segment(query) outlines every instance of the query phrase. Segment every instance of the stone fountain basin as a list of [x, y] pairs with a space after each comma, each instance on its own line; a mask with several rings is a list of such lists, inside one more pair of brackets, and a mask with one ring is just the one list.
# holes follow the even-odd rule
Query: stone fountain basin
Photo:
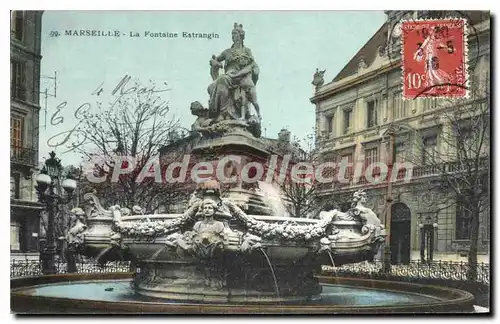
[[[132, 273], [96, 273], [92, 274], [75, 274], [53, 275], [23, 278], [11, 280], [11, 311], [20, 314], [69, 314], [135, 314], [139, 313], [184, 314], [352, 314], [386, 314], [403, 313], [407, 314], [424, 313], [473, 313], [474, 295], [454, 288], [390, 281], [344, 278], [321, 276], [317, 277], [323, 286], [351, 291], [356, 295], [344, 294], [334, 297], [325, 296], [321, 299], [289, 304], [265, 304], [182, 302], [148, 299], [134, 294], [131, 288], [125, 297], [118, 287], [126, 287], [133, 277]], [[114, 291], [110, 291], [109, 287], [115, 287]], [[392, 296], [391, 300], [382, 297]], [[78, 285], [80, 290], [74, 291]], [[340, 303], [334, 303], [339, 298]], [[382, 298], [371, 299], [378, 296]], [[70, 288], [74, 285], [75, 289]]]
[[[335, 258], [336, 265], [362, 261], [370, 258], [373, 253], [373, 249], [371, 244], [372, 236], [361, 234], [363, 224], [357, 221], [335, 221], [331, 223], [339, 230], [339, 239], [332, 245], [331, 253]], [[299, 260], [317, 251], [319, 247], [319, 241], [299, 242], [269, 240], [263, 239], [262, 246], [272, 263]], [[137, 260], [150, 260], [153, 255], [155, 260], [169, 260], [178, 257], [172, 249], [165, 249], [166, 236], [160, 236], [153, 238], [123, 238], [122, 243], [127, 246], [130, 253]], [[111, 243], [112, 223], [112, 217], [101, 216], [87, 219], [88, 228], [85, 233], [85, 255], [95, 257], [101, 254], [103, 250], [108, 249]], [[155, 214], [153, 215], [143, 215], [125, 216], [120, 220], [124, 223], [138, 223], [147, 221], [156, 222], [168, 221], [181, 216], [181, 214]], [[259, 221], [274, 223], [294, 222], [299, 225], [309, 225], [319, 223], [317, 219], [254, 215], [248, 215]], [[227, 241], [224, 248], [227, 251], [238, 251], [241, 242]], [[124, 254], [113, 254], [113, 250], [107, 259], [124, 259]], [[332, 264], [327, 254], [323, 253], [319, 257], [326, 264]]]

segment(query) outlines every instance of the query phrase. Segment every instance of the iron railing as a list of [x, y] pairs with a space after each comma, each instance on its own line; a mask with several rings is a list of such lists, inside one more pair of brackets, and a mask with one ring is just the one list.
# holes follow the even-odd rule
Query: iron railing
[[[77, 269], [77, 273], [97, 273], [120, 272], [130, 272], [130, 262], [126, 261], [109, 262], [102, 265], [92, 261], [76, 262]], [[10, 277], [15, 278], [37, 276], [42, 275], [42, 263], [38, 260], [10, 260]], [[67, 273], [67, 262], [55, 262], [55, 266], [58, 274], [62, 274]]]
[[[455, 161], [456, 162], [449, 162], [437, 164], [414, 166], [412, 169], [400, 168], [392, 181], [396, 183], [400, 183], [406, 181], [416, 180], [427, 177], [429, 178], [438, 177], [444, 173], [452, 173], [465, 172], [464, 166]], [[319, 190], [330, 190], [341, 189], [360, 186], [383, 186], [387, 184], [387, 179], [381, 183], [373, 184], [363, 175], [359, 176], [354, 182], [354, 177], [352, 174], [346, 176], [346, 181], [340, 182], [319, 183]], [[478, 165], [480, 169], [487, 170], [489, 167], [489, 161], [487, 157], [480, 159]], [[339, 171], [338, 168], [333, 171], [332, 175], [336, 177]], [[376, 172], [372, 174], [373, 178], [377, 178], [380, 174]], [[387, 177], [392, 177], [392, 174], [388, 174]]]
[[16, 146], [11, 145], [11, 162], [16, 163], [32, 166], [36, 166], [36, 157], [37, 151], [33, 149], [24, 147]]
[[[383, 273], [383, 262], [378, 261], [374, 262], [365, 262], [343, 265], [339, 267], [323, 266], [324, 272], [330, 275], [345, 277], [363, 277], [383, 280], [384, 276], [393, 278], [398, 277], [412, 279], [435, 279], [459, 281], [468, 281], [467, 275], [470, 267], [467, 262], [438, 261], [429, 263], [417, 261], [413, 261], [407, 264], [392, 265], [390, 273]], [[477, 275], [475, 281], [486, 284], [490, 284], [490, 266], [486, 263], [477, 263]]]
[[[375, 279], [380, 279], [385, 276], [406, 278], [413, 279], [435, 279], [459, 281], [468, 281], [467, 275], [470, 265], [465, 262], [456, 262], [440, 261], [428, 263], [417, 261], [413, 261], [407, 264], [392, 265], [390, 273], [383, 273], [383, 263], [379, 261], [374, 262], [365, 262], [343, 265], [339, 267], [323, 266], [323, 270], [325, 274], [343, 277], [363, 277]], [[101, 265], [92, 261], [85, 261], [76, 263], [78, 273], [131, 272], [131, 263], [128, 261], [122, 261], [110, 262]], [[10, 277], [13, 278], [36, 276], [42, 275], [42, 267], [39, 260], [10, 260]], [[475, 281], [489, 285], [490, 281], [490, 265], [486, 263], [477, 263], [477, 275]], [[54, 262], [58, 273], [67, 273], [67, 263], [63, 262]]]

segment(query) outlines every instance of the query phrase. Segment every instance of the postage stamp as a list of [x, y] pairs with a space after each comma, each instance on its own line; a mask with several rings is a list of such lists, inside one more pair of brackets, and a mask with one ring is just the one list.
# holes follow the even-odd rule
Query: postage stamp
[[467, 69], [468, 59], [466, 25], [466, 19], [449, 18], [451, 19], [402, 21], [402, 48], [403, 98], [410, 99], [422, 97], [461, 98], [467, 96]]

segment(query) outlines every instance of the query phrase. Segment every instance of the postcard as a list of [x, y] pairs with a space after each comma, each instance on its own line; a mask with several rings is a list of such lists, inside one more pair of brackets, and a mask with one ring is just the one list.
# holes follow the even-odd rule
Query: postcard
[[11, 311], [16, 314], [371, 314], [474, 314], [490, 312], [490, 187], [490, 107], [491, 41], [490, 11], [55, 11], [11, 11], [10, 55], [11, 59], [10, 154], [11, 177], [10, 250]]

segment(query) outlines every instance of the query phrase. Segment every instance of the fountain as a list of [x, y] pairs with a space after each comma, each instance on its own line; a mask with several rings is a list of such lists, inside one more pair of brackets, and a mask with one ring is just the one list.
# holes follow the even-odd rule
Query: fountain
[[[94, 195], [88, 193], [86, 197], [96, 209], [87, 220], [88, 228], [83, 231], [84, 240], [71, 241], [72, 245], [86, 255], [102, 255], [105, 250], [107, 257], [118, 258], [117, 252], [126, 251], [138, 265], [140, 270], [134, 281], [136, 292], [142, 295], [173, 300], [213, 302], [279, 302], [308, 300], [321, 295], [321, 286], [313, 272], [320, 272], [320, 266], [333, 255], [337, 264], [360, 261], [371, 258], [385, 238], [383, 228], [374, 213], [358, 206], [345, 213], [335, 210], [321, 213], [321, 219], [305, 219], [248, 215], [235, 203], [229, 199], [221, 197], [219, 183], [212, 179], [201, 184], [190, 201], [187, 209], [183, 215], [122, 215], [123, 210], [118, 205], [105, 210]], [[354, 199], [363, 200], [363, 194], [357, 193]]]
[[167, 214], [154, 215], [130, 214], [128, 209], [117, 206], [104, 209], [93, 194], [85, 195], [89, 205], [86, 226], [79, 222], [71, 231], [70, 240], [72, 247], [83, 254], [110, 260], [130, 259], [138, 266], [137, 273], [80, 274], [52, 275], [11, 280], [11, 305], [14, 312], [41, 313], [67, 312], [78, 313], [257, 313], [377, 313], [458, 312], [471, 311], [474, 299], [470, 293], [450, 288], [406, 283], [321, 276], [320, 265], [347, 263], [370, 259], [384, 239], [384, 230], [375, 214], [363, 205], [366, 194], [360, 190], [353, 195], [353, 207], [345, 213], [337, 210], [321, 212], [321, 219], [306, 219], [246, 214], [240, 207], [229, 199], [221, 197], [217, 181], [207, 181], [198, 187], [185, 213], [178, 215]]
[[[332, 313], [443, 311], [467, 310], [472, 307], [473, 295], [455, 289], [371, 280], [321, 277], [321, 265], [330, 264], [339, 265], [373, 259], [385, 238], [384, 228], [376, 214], [365, 206], [366, 194], [361, 190], [353, 194], [352, 208], [346, 211], [334, 210], [321, 212], [318, 219], [284, 217], [272, 214], [273, 208], [256, 192], [243, 187], [240, 180], [222, 195], [219, 181], [211, 179], [199, 183], [183, 214], [158, 214], [144, 215], [138, 206], [130, 209], [117, 205], [103, 208], [94, 194], [85, 194], [85, 221], [82, 208], [73, 210], [80, 220], [70, 231], [68, 238], [70, 246], [83, 255], [95, 257], [101, 262], [112, 260], [129, 260], [137, 266], [137, 273], [54, 275], [12, 280], [11, 305], [15, 312], [79, 312], [112, 313], [140, 312], [195, 313]], [[260, 110], [255, 91], [259, 70], [249, 49], [243, 46], [244, 27], [235, 23], [232, 33], [234, 45], [210, 61], [213, 82], [208, 88], [210, 99], [208, 109], [195, 101], [190, 108], [198, 118], [193, 125], [193, 132], [200, 134], [201, 139], [192, 153], [204, 160], [219, 160], [228, 154], [240, 154], [245, 162], [266, 160], [267, 154], [260, 136]], [[240, 176], [238, 167], [226, 171]], [[218, 74], [224, 60], [225, 74]]]

